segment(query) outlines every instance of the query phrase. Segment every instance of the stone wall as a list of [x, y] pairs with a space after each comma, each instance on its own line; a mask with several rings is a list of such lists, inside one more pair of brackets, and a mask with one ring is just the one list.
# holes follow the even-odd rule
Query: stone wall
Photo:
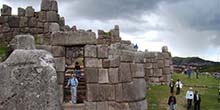
[[170, 52], [168, 52], [168, 49], [165, 45], [162, 49], [162, 52], [145, 52], [145, 60], [146, 58], [145, 67], [146, 81], [150, 84], [168, 84], [171, 78], [171, 73], [173, 72], [172, 65], [172, 57]]
[[26, 9], [20, 8], [18, 8], [18, 14], [16, 15], [11, 15], [12, 9], [10, 6], [5, 5], [4, 4], [2, 10], [1, 8], [0, 25], [0, 44], [4, 44], [8, 45], [15, 35], [24, 34], [30, 34], [34, 36], [37, 44], [49, 44], [50, 42], [50, 36], [51, 32], [62, 30], [64, 29], [65, 22], [63, 17], [60, 17], [58, 13], [58, 8], [57, 1], [55, 0], [43, 0], [41, 4], [41, 9], [39, 12], [35, 12], [35, 10], [30, 6], [29, 5]]

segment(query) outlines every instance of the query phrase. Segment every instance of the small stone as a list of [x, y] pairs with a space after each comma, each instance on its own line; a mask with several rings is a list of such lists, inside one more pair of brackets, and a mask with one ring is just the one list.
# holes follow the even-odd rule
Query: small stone
[[4, 4], [2, 9], [1, 10], [1, 16], [11, 16], [11, 14], [12, 8], [9, 6]]
[[43, 22], [46, 22], [47, 18], [47, 12], [45, 11], [40, 11], [39, 14], [39, 20]]
[[131, 76], [131, 72], [130, 65], [129, 63], [121, 63], [119, 69], [119, 82], [130, 82], [132, 78]]
[[97, 57], [97, 50], [95, 45], [86, 45], [85, 48], [85, 57], [89, 57], [93, 58]]
[[20, 7], [18, 9], [18, 16], [25, 16], [25, 12], [26, 13], [25, 11], [26, 10]]
[[58, 12], [58, 8], [57, 1], [53, 0], [51, 1], [50, 2], [50, 10], [53, 11]]
[[163, 46], [162, 48], [162, 52], [168, 52], [168, 47], [167, 46]]
[[62, 46], [52, 46], [52, 53], [54, 57], [64, 57], [65, 55], [65, 48]]
[[96, 68], [85, 68], [86, 77], [86, 81], [89, 83], [97, 83], [98, 81], [98, 69]]
[[33, 10], [32, 6], [28, 6], [26, 9], [26, 11], [25, 16], [28, 17], [33, 17], [34, 15], [34, 8]]

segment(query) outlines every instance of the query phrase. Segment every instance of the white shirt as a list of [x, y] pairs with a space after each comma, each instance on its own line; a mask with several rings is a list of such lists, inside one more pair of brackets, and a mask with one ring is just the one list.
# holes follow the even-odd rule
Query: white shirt
[[193, 91], [189, 90], [186, 92], [186, 99], [193, 99], [194, 98]]

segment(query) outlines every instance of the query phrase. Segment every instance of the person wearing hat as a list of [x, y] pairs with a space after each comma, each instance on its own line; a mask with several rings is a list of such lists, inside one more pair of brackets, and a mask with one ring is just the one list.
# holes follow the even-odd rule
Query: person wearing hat
[[188, 91], [187, 89], [186, 95], [187, 105], [187, 110], [190, 110], [192, 105], [192, 101], [194, 98], [194, 94], [192, 90], [194, 88], [190, 87]]
[[169, 84], [170, 89], [170, 93], [173, 93], [174, 92], [174, 88], [175, 82], [173, 80], [172, 78]]
[[200, 106], [201, 98], [199, 93], [198, 95], [198, 91], [195, 91], [194, 98], [194, 110], [200, 110]]

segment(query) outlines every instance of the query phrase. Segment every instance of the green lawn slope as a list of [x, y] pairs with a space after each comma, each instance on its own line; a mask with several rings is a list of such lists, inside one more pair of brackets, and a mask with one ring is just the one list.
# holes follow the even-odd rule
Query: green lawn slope
[[[201, 110], [220, 110], [220, 104], [217, 99], [218, 97], [218, 85], [220, 84], [220, 80], [217, 80], [210, 76], [200, 76], [197, 80], [193, 74], [191, 79], [188, 79], [186, 75], [182, 74], [173, 74], [172, 77], [174, 80], [175, 82], [178, 78], [179, 79], [183, 82], [183, 87], [181, 90], [181, 91], [180, 95], [176, 96], [177, 100], [177, 106], [176, 110], [186, 110], [186, 103], [185, 94], [189, 87], [193, 87], [193, 91], [198, 90], [201, 95], [202, 102], [201, 103]], [[148, 85], [147, 90], [148, 107], [149, 109], [147, 110], [168, 110], [168, 108], [167, 101], [170, 94], [169, 91], [169, 87], [166, 85]], [[175, 90], [176, 92], [176, 87]]]

